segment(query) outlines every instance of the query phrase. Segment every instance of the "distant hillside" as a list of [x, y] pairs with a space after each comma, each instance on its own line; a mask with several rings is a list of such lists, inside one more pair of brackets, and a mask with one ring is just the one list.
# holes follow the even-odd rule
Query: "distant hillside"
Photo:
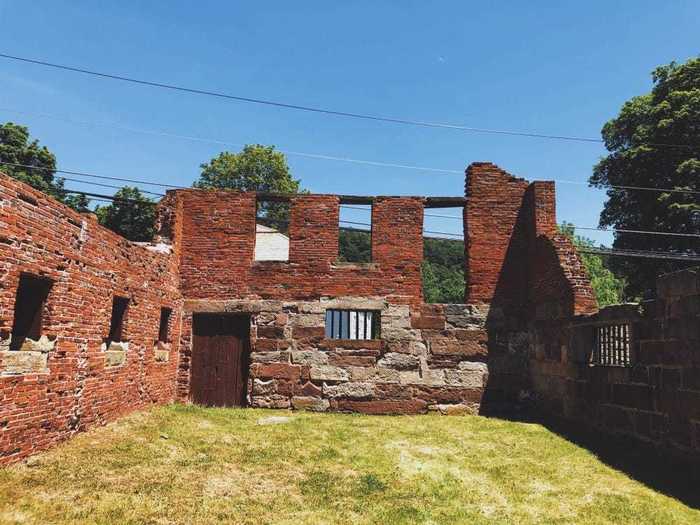
[[[425, 301], [431, 303], [463, 303], [465, 283], [464, 276], [464, 246], [462, 241], [428, 238], [424, 239], [424, 259], [422, 271], [423, 277], [423, 290]], [[371, 260], [370, 232], [346, 229], [341, 229], [339, 237], [341, 261], [367, 262]]]

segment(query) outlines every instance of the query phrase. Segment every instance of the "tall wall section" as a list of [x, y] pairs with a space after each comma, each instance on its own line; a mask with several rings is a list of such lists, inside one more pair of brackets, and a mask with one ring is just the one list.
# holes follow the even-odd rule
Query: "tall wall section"
[[[181, 303], [177, 285], [175, 259], [166, 253], [156, 253], [126, 240], [97, 224], [94, 215], [78, 213], [26, 185], [0, 174], [0, 463], [11, 462], [48, 447], [79, 431], [108, 421], [144, 405], [172, 401], [175, 394]], [[19, 350], [10, 349], [17, 291], [22, 275], [50, 281], [50, 290], [44, 308], [40, 339], [27, 339]], [[107, 347], [105, 340], [109, 334], [113, 295], [130, 299], [125, 322], [125, 342]], [[157, 345], [161, 307], [172, 308], [170, 331], [173, 343]]]

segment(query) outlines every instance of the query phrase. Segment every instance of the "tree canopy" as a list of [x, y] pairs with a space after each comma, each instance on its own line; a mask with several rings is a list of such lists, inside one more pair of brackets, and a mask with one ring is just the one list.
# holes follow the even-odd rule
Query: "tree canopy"
[[[223, 152], [208, 162], [201, 165], [201, 173], [199, 179], [192, 185], [197, 188], [230, 189], [244, 191], [273, 192], [280, 193], [297, 193], [301, 191], [300, 180], [292, 178], [284, 153], [275, 150], [274, 146], [255, 145], [245, 145], [240, 153]], [[288, 218], [288, 207], [281, 203], [262, 203], [258, 212], [275, 226], [284, 231]]]
[[70, 195], [65, 192], [63, 179], [55, 177], [56, 159], [54, 154], [45, 146], [41, 146], [37, 140], [31, 140], [28, 128], [11, 122], [0, 124], [0, 171], [35, 188], [80, 211], [86, 211], [88, 202], [84, 195]]
[[[700, 191], [700, 58], [693, 58], [682, 64], [672, 63], [659, 67], [652, 73], [653, 87], [650, 93], [632, 98], [623, 105], [618, 116], [606, 123], [601, 132], [609, 154], [598, 162], [589, 181], [592, 186], [607, 189], [607, 199], [600, 217], [600, 226], [621, 229], [700, 234], [700, 200], [697, 193], [688, 193], [681, 190]], [[687, 265], [683, 262], [620, 257], [611, 262], [611, 268], [626, 278], [628, 295], [640, 296], [653, 290], [656, 277], [661, 273], [678, 269]], [[688, 255], [700, 253], [699, 238], [617, 232], [613, 246], [620, 249], [656, 250]], [[629, 186], [666, 189], [675, 191], [655, 191], [615, 188], [611, 186]]]
[[147, 242], [152, 240], [155, 230], [155, 221], [156, 207], [152, 201], [144, 196], [138, 188], [126, 186], [116, 192], [114, 202], [106, 206], [98, 206], [95, 210], [100, 224], [106, 227], [130, 240]]

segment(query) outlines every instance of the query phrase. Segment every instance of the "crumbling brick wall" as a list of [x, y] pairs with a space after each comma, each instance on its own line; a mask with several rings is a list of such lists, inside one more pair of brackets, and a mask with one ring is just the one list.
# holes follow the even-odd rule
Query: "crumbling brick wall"
[[[126, 240], [98, 225], [94, 215], [77, 213], [47, 196], [0, 173], [0, 463], [8, 463], [48, 447], [80, 430], [108, 421], [146, 404], [167, 402], [174, 399], [179, 334], [180, 300], [172, 258], [168, 254], [156, 253]], [[53, 284], [47, 301], [41, 341], [23, 346], [23, 350], [9, 350], [18, 283], [23, 273], [47, 279]], [[112, 298], [114, 294], [131, 299], [126, 324], [128, 350], [108, 350], [104, 344], [110, 325]], [[172, 308], [171, 335], [174, 346], [156, 348], [161, 306]]]
[[[637, 305], [617, 305], [603, 309], [598, 314], [542, 320], [533, 325], [532, 361], [530, 368], [539, 406], [545, 412], [567, 418], [606, 432], [625, 435], [670, 450], [700, 459], [700, 270], [696, 269], [664, 275], [657, 280], [657, 299]], [[593, 363], [590, 355], [596, 346], [595, 331], [598, 327], [627, 324], [631, 332], [631, 364], [627, 366], [607, 366]]]
[[[468, 305], [423, 305], [421, 280], [423, 212], [427, 197], [376, 197], [372, 200], [371, 263], [338, 263], [339, 197], [334, 195], [299, 195], [291, 198], [289, 261], [254, 261], [257, 194], [225, 191], [186, 190], [170, 191], [159, 207], [157, 250], [131, 243], [99, 226], [92, 215], [81, 215], [22, 184], [3, 176], [0, 180], [0, 382], [3, 399], [0, 415], [0, 462], [13, 461], [81, 430], [149, 403], [189, 398], [194, 315], [219, 312], [250, 315], [251, 362], [248, 394], [252, 406], [345, 410], [373, 413], [410, 413], [432, 410], [448, 413], [483, 411], [485, 404], [511, 403], [528, 387], [527, 362], [531, 313], [539, 303], [568, 304], [558, 311], [560, 316], [595, 309], [587, 279], [569, 241], [556, 233], [553, 185], [514, 178], [493, 164], [476, 162], [467, 171], [467, 203], [464, 214]], [[23, 272], [53, 281], [41, 338], [19, 351], [8, 349], [17, 284]], [[324, 313], [327, 308], [371, 309], [380, 315], [381, 337], [376, 340], [337, 340], [325, 338]], [[106, 345], [113, 295], [130, 298], [126, 327], [128, 344]], [[173, 309], [170, 348], [156, 344], [161, 306]]]

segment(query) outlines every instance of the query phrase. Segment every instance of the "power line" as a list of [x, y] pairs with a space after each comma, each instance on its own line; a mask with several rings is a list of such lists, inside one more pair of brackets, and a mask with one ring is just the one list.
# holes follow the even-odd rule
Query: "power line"
[[[208, 143], [218, 144], [228, 146], [242, 147], [242, 144], [215, 139], [170, 133], [123, 126], [107, 123], [98, 123], [78, 120], [42, 113], [36, 113], [0, 107], [0, 110], [62, 121], [78, 125], [109, 127], [130, 132]], [[390, 162], [386, 162], [346, 157], [340, 157], [317, 153], [311, 153], [280, 149], [279, 152], [289, 155], [321, 160], [327, 160], [375, 166], [439, 173], [464, 175], [463, 171]], [[624, 191], [649, 191], [669, 193], [700, 194], [700, 191], [687, 189], [646, 187], [642, 186], [616, 185], [609, 185], [604, 188], [592, 187], [598, 190], [614, 189]], [[555, 183], [590, 186], [587, 182], [560, 179], [552, 179]], [[145, 184], [157, 185], [156, 183], [141, 181]], [[171, 186], [160, 184], [166, 187]]]
[[[668, 252], [641, 250], [628, 250], [601, 248], [585, 247], [579, 247], [578, 251], [584, 253], [589, 253], [598, 255], [621, 256], [673, 260], [679, 260], [691, 262], [700, 262], [700, 256], [681, 255], [673, 252]], [[88, 192], [69, 189], [64, 189], [64, 193], [84, 195], [99, 200], [136, 204], [157, 205], [157, 203], [150, 201], [137, 201], [132, 199], [116, 197]], [[453, 241], [464, 241], [463, 237], [449, 232], [440, 232], [428, 230], [423, 230], [423, 233], [428, 233], [436, 235], [443, 235], [454, 236], [458, 238], [442, 238], [442, 240]], [[341, 220], [340, 223], [358, 225], [371, 226], [371, 224], [359, 222]]]
[[[244, 144], [217, 139], [172, 133], [120, 125], [111, 123], [83, 121], [45, 113], [39, 113], [23, 111], [0, 107], [0, 111], [4, 111], [60, 121], [76, 125], [104, 127], [130, 132], [162, 137], [179, 139], [205, 143], [217, 144], [227, 146], [242, 147]], [[408, 164], [378, 161], [348, 157], [342, 157], [318, 153], [302, 152], [284, 149], [277, 149], [282, 153], [288, 155], [314, 159], [335, 161], [382, 167], [387, 167], [420, 171], [464, 175], [464, 171], [431, 167], [417, 166]]]
[[[184, 186], [172, 185], [157, 183], [136, 179], [131, 179], [92, 174], [80, 171], [62, 170], [16, 163], [0, 161], [0, 165], [4, 165], [29, 169], [34, 169], [94, 178], [165, 187], [175, 189], [190, 189]], [[587, 227], [571, 225], [575, 229], [580, 230], [597, 231], [615, 233], [629, 233], [683, 237], [700, 238], [700, 234], [683, 233], [675, 232], [664, 232], [645, 230], [636, 230], [615, 228], [611, 229], [596, 227]], [[97, 186], [118, 189], [122, 188], [118, 186], [100, 183], [69, 178], [64, 178], [64, 180]], [[441, 214], [425, 213], [426, 217], [444, 218], [462, 221], [462, 217]], [[368, 212], [370, 209], [349, 205], [341, 205], [339, 207], [354, 210]], [[142, 193], [148, 194], [164, 198], [164, 194], [141, 189]]]
[[[220, 92], [187, 87], [101, 72], [40, 60], [0, 53], [0, 57], [11, 60], [77, 73], [164, 89], [237, 101], [336, 116], [431, 128], [449, 129], [468, 132], [537, 138], [601, 144], [603, 140], [596, 138], [546, 134], [544, 133], [480, 128], [437, 122], [411, 120], [406, 118], [397, 118], [368, 114], [343, 111], [288, 103], [229, 94]], [[655, 146], [666, 147], [691, 148], [691, 145], [662, 144], [650, 144]]]
[[[624, 233], [648, 234], [655, 235], [700, 238], [700, 234], [655, 231], [643, 230], [622, 229], [616, 228], [586, 227], [571, 225], [570, 226], [576, 230], [585, 230], [615, 233], [619, 232]], [[462, 221], [462, 217], [447, 215], [424, 213], [424, 216], [429, 217], [434, 217], [450, 219]], [[369, 209], [357, 207], [349, 205], [340, 205], [341, 208], [346, 208], [358, 211], [369, 212]]]
[[641, 250], [630, 250], [588, 247], [577, 248], [579, 252], [599, 255], [603, 255], [659, 259], [684, 261], [691, 262], [700, 262], [700, 256], [684, 255], [672, 252], [668, 252]]
[[[91, 181], [86, 181], [75, 179], [67, 178], [63, 179], [67, 181], [80, 183], [109, 188], [118, 189], [122, 189], [122, 187], [114, 185], [99, 183]], [[146, 190], [139, 189], [140, 192], [143, 193], [161, 197], [165, 197], [165, 195], [160, 193], [151, 192]]]

